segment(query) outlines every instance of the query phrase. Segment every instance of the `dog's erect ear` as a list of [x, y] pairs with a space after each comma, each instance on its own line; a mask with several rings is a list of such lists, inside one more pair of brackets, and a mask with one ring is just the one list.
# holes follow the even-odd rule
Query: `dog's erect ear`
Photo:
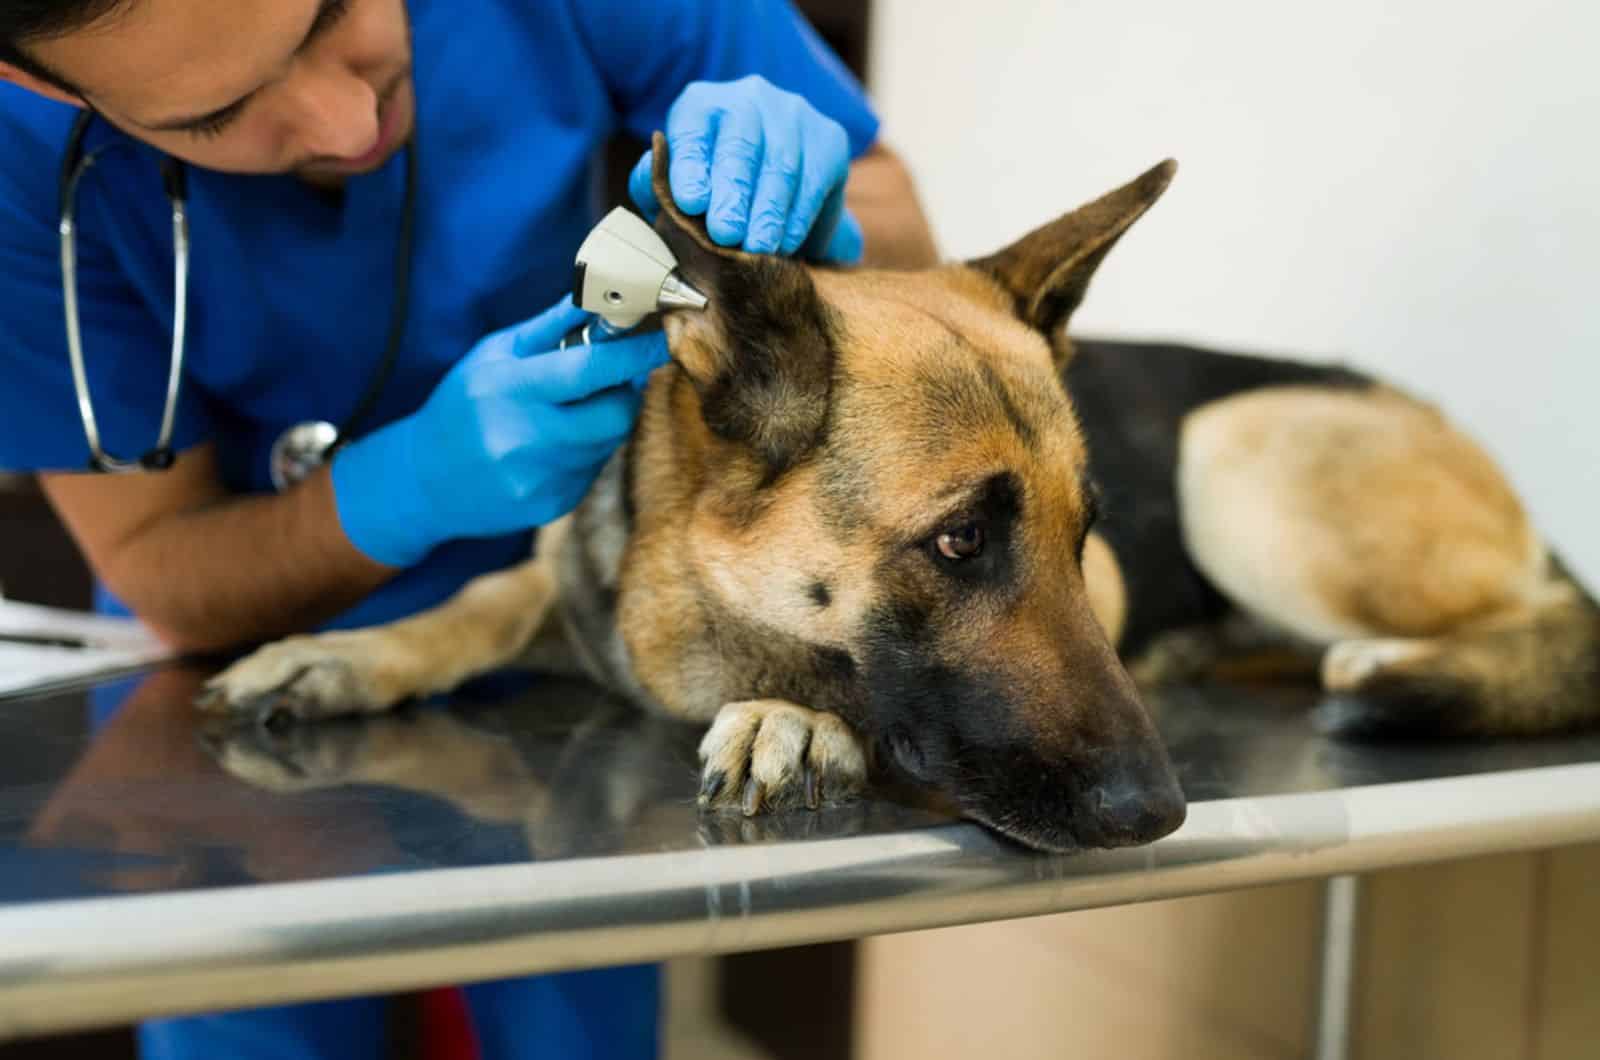
[[1128, 228], [1162, 195], [1176, 170], [1176, 163], [1169, 158], [1124, 186], [1036, 230], [996, 254], [968, 262], [970, 266], [995, 278], [1015, 299], [1019, 317], [1051, 337], [1059, 351], [1066, 346], [1060, 333], [1084, 297], [1089, 281], [1107, 253]]
[[664, 135], [655, 133], [653, 186], [661, 211], [654, 226], [677, 258], [682, 275], [710, 299], [706, 310], [676, 310], [663, 318], [671, 354], [696, 386], [707, 425], [721, 437], [753, 447], [775, 472], [785, 470], [821, 440], [825, 426], [835, 358], [833, 315], [819, 297], [806, 269], [792, 260], [748, 254], [715, 244], [707, 235], [703, 218], [684, 215], [672, 198], [668, 178], [668, 154]]

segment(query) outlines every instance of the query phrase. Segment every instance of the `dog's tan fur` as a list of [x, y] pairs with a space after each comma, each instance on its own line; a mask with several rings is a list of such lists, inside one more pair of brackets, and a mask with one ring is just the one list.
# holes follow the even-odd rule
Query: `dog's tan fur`
[[[984, 260], [919, 272], [823, 271], [725, 251], [672, 205], [658, 143], [659, 226], [690, 277], [713, 297], [710, 311], [669, 313], [664, 321], [674, 361], [653, 377], [630, 448], [574, 516], [545, 531], [536, 560], [480, 579], [439, 609], [380, 629], [289, 640], [238, 663], [214, 682], [214, 703], [241, 707], [273, 699], [305, 715], [379, 708], [514, 660], [528, 641], [558, 638], [557, 597], [615, 596], [603, 637], [585, 636], [565, 614], [574, 649], [623, 694], [674, 716], [713, 723], [702, 746], [705, 802], [754, 812], [854, 793], [880, 753], [942, 785], [969, 812], [1007, 833], [1047, 847], [1148, 840], [1182, 819], [1169, 767], [1116, 652], [1131, 618], [1130, 561], [1096, 532], [1086, 437], [1061, 382], [1075, 363], [1065, 327], [1101, 259], [1171, 180], [1170, 162]], [[1513, 491], [1483, 453], [1428, 406], [1379, 386], [1267, 385], [1201, 404], [1182, 420], [1175, 477], [1187, 556], [1225, 597], [1259, 623], [1327, 652], [1323, 679], [1330, 692], [1385, 695], [1387, 687], [1491, 691], [1457, 728], [1508, 732], [1557, 727], [1592, 717], [1568, 687], [1588, 680], [1600, 630], [1592, 602], [1557, 574]], [[931, 545], [970, 523], [1007, 536], [987, 550], [996, 576], [960, 591]], [[1534, 706], [1508, 686], [1553, 661], [1564, 665], [1559, 706]], [[1097, 808], [1075, 787], [1087, 774], [1097, 787]], [[927, 716], [896, 713], [898, 699], [921, 704]], [[996, 699], [990, 722], [966, 716]], [[1139, 789], [1151, 793], [1144, 811], [1129, 804]]]

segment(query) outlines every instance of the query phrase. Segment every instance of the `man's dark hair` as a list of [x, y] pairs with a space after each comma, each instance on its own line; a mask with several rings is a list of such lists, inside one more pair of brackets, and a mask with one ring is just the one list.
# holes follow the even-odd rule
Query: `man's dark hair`
[[0, 59], [62, 90], [76, 95], [80, 93], [76, 86], [29, 55], [23, 47], [28, 42], [60, 36], [86, 27], [107, 17], [126, 4], [129, 0], [0, 0]]

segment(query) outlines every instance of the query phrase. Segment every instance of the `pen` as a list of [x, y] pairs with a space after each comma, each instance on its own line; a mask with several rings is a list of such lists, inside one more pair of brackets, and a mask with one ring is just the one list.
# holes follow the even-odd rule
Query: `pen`
[[52, 647], [79, 650], [88, 650], [96, 645], [80, 637], [65, 635], [28, 633], [20, 632], [0, 632], [0, 644], [11, 643], [40, 647]]

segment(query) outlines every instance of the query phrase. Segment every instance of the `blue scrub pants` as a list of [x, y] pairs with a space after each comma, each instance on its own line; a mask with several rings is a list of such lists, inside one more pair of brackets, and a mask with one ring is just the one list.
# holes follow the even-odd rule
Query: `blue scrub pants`
[[[658, 1055], [659, 969], [655, 966], [632, 966], [492, 982], [463, 988], [483, 1060], [644, 1060]], [[376, 997], [292, 1005], [205, 1016], [152, 1021], [138, 1028], [142, 1060], [382, 1060], [387, 1054], [387, 999]]]

